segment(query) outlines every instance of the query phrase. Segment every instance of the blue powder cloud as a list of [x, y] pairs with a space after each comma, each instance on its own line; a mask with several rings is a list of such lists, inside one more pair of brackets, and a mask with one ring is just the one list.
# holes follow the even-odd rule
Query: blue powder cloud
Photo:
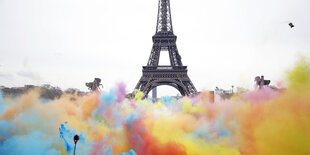
[[16, 155], [20, 154], [35, 155], [43, 155], [41, 154], [50, 155], [54, 155], [61, 154], [61, 152], [57, 151], [52, 145], [54, 141], [45, 134], [47, 133], [43, 133], [39, 131], [34, 131], [23, 135], [15, 135], [6, 140], [2, 141], [0, 144], [0, 154], [7, 155]]

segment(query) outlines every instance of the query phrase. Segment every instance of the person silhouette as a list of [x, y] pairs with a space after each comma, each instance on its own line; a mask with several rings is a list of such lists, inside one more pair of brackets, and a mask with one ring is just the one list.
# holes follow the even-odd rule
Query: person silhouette
[[74, 146], [74, 155], [75, 155], [76, 145], [79, 139], [79, 137], [80, 136], [76, 135], [74, 137], [75, 148]]

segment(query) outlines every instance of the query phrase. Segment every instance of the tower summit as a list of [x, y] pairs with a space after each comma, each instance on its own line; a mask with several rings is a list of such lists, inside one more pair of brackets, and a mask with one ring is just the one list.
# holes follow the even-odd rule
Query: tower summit
[[156, 30], [156, 34], [169, 35], [167, 34], [173, 35], [173, 30], [171, 18], [170, 3], [170, 1], [168, 0], [159, 0], [158, 11], [157, 23]]
[[[167, 85], [171, 86], [175, 88], [184, 96], [192, 95], [197, 93], [197, 91], [187, 74], [187, 66], [182, 66], [181, 56], [180, 56], [177, 48], [176, 43], [177, 36], [174, 35], [173, 30], [171, 14], [170, 5], [170, 0], [159, 0], [157, 21], [156, 32], [152, 38], [153, 44], [152, 50], [148, 61], [147, 66], [143, 66], [142, 74], [143, 74], [135, 88], [136, 89], [144, 92], [145, 96], [154, 88], [161, 85]], [[159, 63], [160, 53], [164, 50], [169, 52], [170, 65], [166, 66], [160, 66]]]

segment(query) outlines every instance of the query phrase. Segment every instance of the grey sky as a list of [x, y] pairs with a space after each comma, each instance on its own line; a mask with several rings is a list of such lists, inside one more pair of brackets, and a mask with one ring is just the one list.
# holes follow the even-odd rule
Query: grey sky
[[[33, 84], [38, 85], [47, 83], [64, 88], [73, 87], [86, 90], [85, 82], [92, 81], [94, 77], [101, 77], [105, 89], [113, 87], [115, 83], [122, 81], [126, 83], [128, 91], [133, 89], [142, 74], [142, 65], [146, 65], [152, 46], [151, 36], [155, 33], [158, 0], [37, 0], [36, 0], [0, 0], [0, 85], [11, 86], [22, 86], [26, 84]], [[172, 19], [174, 32], [178, 36], [177, 45], [184, 65], [188, 66], [190, 77], [197, 89], [213, 89], [217, 86], [227, 89], [232, 85], [252, 88], [254, 75], [264, 75], [273, 82], [283, 80], [285, 70], [292, 66], [301, 54], [310, 58], [310, 0], [223, 0], [214, 1], [204, 0], [171, 0]], [[292, 29], [287, 25], [291, 21], [297, 26]]]

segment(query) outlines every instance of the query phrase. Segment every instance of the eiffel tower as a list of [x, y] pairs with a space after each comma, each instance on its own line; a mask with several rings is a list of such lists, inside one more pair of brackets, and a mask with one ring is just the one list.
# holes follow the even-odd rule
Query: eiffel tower
[[[150, 91], [158, 86], [163, 85], [167, 85], [171, 86], [175, 88], [180, 92], [182, 96], [187, 96], [192, 95], [197, 93], [197, 91], [187, 74], [187, 66], [182, 66], [181, 56], [180, 56], [177, 48], [176, 43], [177, 36], [173, 33], [172, 21], [171, 17], [170, 4], [170, 0], [159, 0], [157, 21], [156, 32], [152, 38], [153, 44], [152, 50], [148, 61], [147, 66], [143, 66], [143, 74], [135, 88], [136, 89], [144, 92], [145, 98]], [[168, 51], [170, 60], [170, 66], [159, 66], [159, 60], [161, 51]]]

